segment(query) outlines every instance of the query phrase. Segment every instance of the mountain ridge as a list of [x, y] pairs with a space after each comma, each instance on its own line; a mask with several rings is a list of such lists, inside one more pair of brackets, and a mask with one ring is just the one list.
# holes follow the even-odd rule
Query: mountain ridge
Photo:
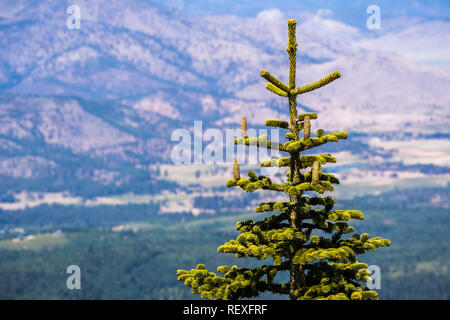
[[[16, 150], [21, 149], [20, 157], [43, 157], [42, 150], [62, 148], [62, 152], [78, 163], [95, 162], [95, 170], [117, 171], [110, 166], [123, 165], [129, 170], [149, 174], [149, 163], [170, 163], [171, 133], [176, 128], [192, 129], [194, 120], [203, 120], [204, 126], [221, 130], [238, 127], [241, 117], [246, 115], [251, 126], [260, 127], [266, 118], [279, 118], [288, 102], [267, 92], [258, 73], [265, 68], [283, 81], [287, 81], [286, 28], [283, 13], [273, 10], [257, 17], [213, 16], [193, 17], [176, 10], [138, 0], [125, 3], [119, 1], [79, 2], [81, 9], [81, 30], [67, 30], [66, 25], [68, 2], [50, 0], [37, 3], [30, 1], [20, 1], [21, 8], [0, 21], [0, 138], [3, 142], [0, 156], [17, 158]], [[321, 11], [302, 19], [298, 25], [298, 85], [314, 81], [338, 69], [343, 77], [324, 89], [300, 96], [300, 109], [320, 112], [319, 120], [313, 125], [331, 130], [345, 130], [373, 135], [404, 131], [415, 136], [448, 134], [450, 73], [406, 58], [399, 53], [382, 51], [366, 43], [366, 33]], [[66, 165], [49, 156], [48, 161], [54, 161], [57, 169]], [[26, 171], [9, 167], [0, 173]], [[394, 30], [403, 38], [410, 33]], [[23, 159], [15, 163], [28, 163]]]

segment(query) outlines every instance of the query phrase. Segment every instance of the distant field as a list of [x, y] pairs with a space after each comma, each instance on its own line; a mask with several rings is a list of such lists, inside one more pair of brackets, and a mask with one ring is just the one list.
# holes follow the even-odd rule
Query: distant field
[[[78, 228], [74, 227], [63, 229], [63, 236], [56, 237], [48, 231], [40, 233], [38, 229], [34, 229], [35, 238], [22, 243], [13, 243], [11, 237], [0, 240], [0, 298], [7, 299], [198, 299], [181, 283], [176, 281], [176, 270], [182, 268], [193, 268], [199, 263], [205, 263], [210, 270], [214, 271], [216, 267], [223, 264], [245, 266], [254, 266], [271, 261], [258, 262], [253, 259], [237, 259], [233, 256], [217, 253], [218, 246], [238, 235], [235, 226], [237, 221], [251, 218], [260, 219], [263, 215], [251, 212], [236, 215], [228, 214], [194, 216], [190, 215], [151, 215], [132, 221], [124, 221], [102, 227]], [[393, 246], [359, 256], [360, 261], [379, 266], [382, 274], [380, 295], [381, 299], [448, 299], [450, 292], [450, 244], [448, 240], [448, 221], [449, 209], [437, 208], [381, 209], [361, 207], [361, 204], [343, 202], [342, 205], [362, 209], [366, 220], [354, 223], [357, 233], [365, 232], [390, 239]], [[66, 267], [72, 264], [79, 265], [82, 271], [82, 291], [71, 291], [66, 288]], [[262, 298], [277, 299], [284, 297], [265, 294]]]
[[11, 239], [4, 240], [0, 241], [0, 250], [34, 250], [51, 249], [56, 246], [60, 246], [65, 244], [68, 240], [66, 236], [45, 233], [43, 234], [38, 234], [32, 237], [34, 238], [28, 240], [26, 239], [19, 242], [15, 242]]

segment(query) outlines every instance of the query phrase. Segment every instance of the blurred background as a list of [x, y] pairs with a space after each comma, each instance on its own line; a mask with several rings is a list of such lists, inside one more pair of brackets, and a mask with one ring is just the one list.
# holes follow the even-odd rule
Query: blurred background
[[[23, 1], [0, 0], [0, 274], [0, 299], [197, 299], [176, 277], [176, 269], [189, 269], [204, 262], [211, 271], [221, 264], [256, 265], [254, 259], [239, 259], [215, 252], [217, 247], [237, 235], [235, 224], [238, 220], [263, 218], [253, 210], [258, 203], [278, 197], [270, 192], [249, 194], [225, 187], [225, 181], [233, 176], [231, 163], [176, 165], [171, 161], [172, 132], [180, 127], [192, 132], [194, 121], [202, 121], [203, 130], [237, 128], [244, 114], [251, 128], [262, 128], [265, 119], [288, 119], [288, 101], [267, 91], [259, 72], [264, 69], [287, 82], [287, 19], [297, 19], [297, 84], [306, 84], [339, 69], [343, 77], [326, 87], [299, 97], [299, 110], [318, 113], [319, 119], [313, 122], [313, 130], [348, 131], [349, 139], [314, 149], [314, 153], [333, 153], [338, 163], [325, 169], [338, 175], [341, 183], [333, 194], [339, 208], [363, 210], [366, 220], [353, 224], [358, 231], [390, 239], [393, 246], [360, 256], [358, 260], [381, 267], [381, 299], [448, 299], [450, 294], [449, 248], [450, 178], [450, 3], [446, 1], [250, 1], [169, 0]], [[68, 265], [80, 266], [82, 290], [69, 290], [66, 285]], [[368, 28], [369, 5], [379, 6], [380, 28]], [[262, 295], [269, 300], [285, 297]]]

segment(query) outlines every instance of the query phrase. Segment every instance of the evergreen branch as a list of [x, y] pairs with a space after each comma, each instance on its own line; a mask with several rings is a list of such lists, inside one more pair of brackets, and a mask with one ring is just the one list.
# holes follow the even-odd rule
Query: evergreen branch
[[317, 183], [304, 182], [300, 184], [294, 186], [290, 186], [284, 190], [286, 193], [291, 196], [298, 196], [303, 194], [303, 192], [309, 191], [313, 191], [317, 192], [321, 194], [325, 192], [326, 191], [334, 191], [334, 188], [330, 182], [326, 181], [321, 181]]
[[[339, 180], [332, 174], [329, 174], [321, 172], [319, 174], [319, 181], [327, 181], [333, 184], [339, 184]], [[304, 181], [307, 182], [312, 182], [312, 176], [311, 172], [306, 172], [304, 175]]]
[[300, 122], [304, 121], [304, 119], [306, 116], [310, 118], [311, 119], [317, 119], [318, 117], [317, 113], [309, 112], [310, 113], [305, 113], [298, 115], [297, 119], [298, 119], [299, 123]]
[[336, 211], [329, 212], [328, 217], [329, 220], [334, 221], [346, 221], [352, 219], [364, 220], [364, 216], [361, 211], [357, 210], [334, 210]]
[[325, 144], [329, 142], [336, 142], [341, 139], [347, 139], [347, 132], [337, 132], [335, 133], [331, 133], [323, 135], [319, 137], [315, 137], [307, 139], [303, 138], [299, 140], [292, 140], [284, 144], [284, 151], [291, 152], [291, 153], [300, 152]]
[[[305, 265], [309, 271], [306, 277], [309, 283], [316, 283], [306, 288], [301, 288], [296, 291], [296, 295], [299, 300], [319, 299], [336, 300], [362, 300], [377, 299], [377, 292], [368, 290], [361, 284], [352, 280], [353, 279], [364, 281], [368, 279], [368, 273], [366, 264], [355, 263], [339, 264], [343, 266], [349, 266], [345, 270], [337, 267], [338, 263], [329, 263], [322, 261], [321, 262]], [[313, 279], [322, 279], [318, 283]]]
[[289, 210], [290, 206], [291, 208], [291, 203], [289, 202], [271, 202], [269, 203], [262, 203], [257, 207], [255, 208], [255, 212], [278, 211], [282, 211]]
[[375, 251], [378, 247], [383, 246], [390, 246], [390, 240], [379, 237], [374, 237], [376, 238], [369, 239], [369, 234], [365, 233], [361, 235], [355, 234], [354, 236], [348, 239], [339, 241], [337, 245], [350, 247], [357, 253], [363, 253], [367, 251]]
[[290, 158], [281, 158], [279, 159], [271, 159], [263, 161], [260, 164], [261, 167], [283, 167], [290, 166], [291, 160]]
[[315, 90], [330, 83], [335, 80], [339, 78], [341, 75], [339, 71], [335, 71], [329, 75], [319, 80], [297, 88], [296, 90], [296, 94], [298, 95]]
[[265, 70], [262, 70], [260, 74], [264, 78], [279, 89], [287, 93], [289, 90], [288, 86], [283, 83], [275, 77]]
[[336, 202], [333, 198], [328, 196], [329, 197], [322, 198], [324, 197], [309, 197], [305, 196], [303, 197], [302, 198], [303, 202], [312, 205], [321, 205], [325, 206], [325, 210], [327, 211], [331, 210], [333, 206]]
[[266, 89], [278, 95], [283, 97], [287, 97], [287, 92], [279, 88], [271, 83], [267, 83], [266, 85]]
[[[233, 300], [241, 298], [249, 298], [257, 296], [262, 291], [269, 291], [281, 293], [286, 293], [287, 289], [285, 284], [274, 284], [273, 280], [279, 270], [284, 270], [283, 266], [278, 267], [272, 266], [264, 266], [252, 269], [223, 266], [218, 266], [217, 271], [225, 276], [218, 276], [214, 273], [207, 271], [205, 265], [199, 264], [196, 269], [186, 270], [177, 270], [177, 281], [184, 281], [186, 286], [192, 287], [192, 293], [202, 295], [200, 297], [215, 300]], [[261, 280], [263, 276], [267, 276], [267, 279], [263, 281]]]
[[[333, 235], [338, 237], [336, 241], [333, 239], [326, 243], [321, 241], [320, 245], [323, 245], [327, 247], [331, 247], [335, 248], [338, 247], [337, 242], [339, 239], [339, 235], [350, 233], [354, 231], [354, 227], [350, 226], [344, 222], [335, 222], [337, 223], [330, 222], [325, 220], [327, 220], [326, 216], [321, 215], [317, 216], [310, 212], [304, 215], [300, 215], [302, 219], [312, 219], [314, 223], [307, 223], [303, 222], [300, 226], [301, 228], [314, 229], [318, 229], [330, 234], [337, 230], [338, 232]], [[315, 247], [314, 245], [310, 247]]]
[[[274, 265], [277, 266], [281, 264], [281, 256], [290, 256], [293, 252], [286, 248], [286, 243], [294, 241], [307, 241], [307, 236], [300, 230], [288, 226], [280, 228], [270, 228], [266, 230], [262, 230], [259, 223], [254, 223], [250, 230], [251, 223], [250, 225], [239, 226], [242, 233], [234, 240], [229, 241], [218, 248], [218, 252], [229, 253], [234, 253], [238, 257], [254, 257], [261, 260], [271, 257], [274, 259]], [[244, 232], [241, 230], [249, 230]], [[268, 226], [263, 224], [266, 228]]]
[[[242, 244], [237, 240], [231, 240], [226, 243], [218, 247], [217, 252], [228, 253], [234, 253], [238, 257], [254, 257], [259, 260], [263, 260], [267, 258], [277, 256], [277, 254], [274, 247], [270, 245], [261, 243], [257, 245], [253, 244]], [[247, 234], [241, 234], [238, 238], [242, 236]], [[252, 233], [250, 236], [254, 236]]]
[[346, 246], [342, 246], [337, 248], [329, 248], [325, 249], [319, 248], [306, 248], [308, 249], [303, 248], [297, 251], [292, 260], [293, 264], [303, 264], [314, 261], [319, 260], [327, 260], [335, 262], [352, 262], [355, 260], [354, 251], [350, 248]]
[[288, 129], [289, 127], [289, 123], [285, 121], [281, 120], [266, 120], [265, 122], [265, 126], [274, 127], [276, 127], [284, 129]]
[[229, 187], [237, 186], [241, 187], [244, 191], [249, 192], [253, 192], [260, 189], [262, 190], [283, 191], [284, 191], [284, 186], [276, 183], [272, 183], [270, 179], [265, 177], [257, 181], [253, 181], [250, 179], [233, 179], [229, 180], [226, 182], [226, 186]]
[[272, 229], [272, 228], [277, 229], [283, 228], [288, 226], [281, 222], [288, 218], [287, 212], [282, 212], [284, 213], [277, 214], [267, 217], [261, 221], [257, 221], [255, 222], [251, 220], [242, 221], [236, 222], [236, 229], [241, 232], [248, 232], [252, 230], [256, 225], [261, 231], [266, 231]]
[[295, 135], [291, 132], [289, 132], [285, 134], [285, 138], [288, 140], [292, 141], [293, 142], [296, 140]]
[[315, 161], [318, 161], [321, 165], [325, 165], [327, 163], [336, 163], [336, 158], [335, 158], [329, 154], [323, 154], [319, 155], [305, 155], [300, 157], [301, 168], [304, 169], [310, 167], [312, 167]]
[[255, 146], [263, 148], [285, 151], [284, 144], [276, 142], [269, 141], [267, 135], [262, 135], [258, 138], [252, 137], [242, 138], [244, 137], [235, 138], [234, 141], [235, 144], [240, 144], [250, 146]]

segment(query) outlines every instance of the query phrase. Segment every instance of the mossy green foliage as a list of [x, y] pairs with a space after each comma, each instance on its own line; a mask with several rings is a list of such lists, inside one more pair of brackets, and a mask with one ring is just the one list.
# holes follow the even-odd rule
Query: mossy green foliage
[[[319, 118], [316, 113], [297, 114], [296, 99], [298, 95], [312, 91], [330, 83], [341, 76], [337, 71], [315, 82], [295, 88], [295, 65], [296, 61], [295, 20], [288, 20], [289, 86], [283, 83], [267, 71], [262, 71], [260, 75], [268, 81], [266, 88], [276, 94], [288, 98], [290, 121], [278, 120], [267, 120], [264, 125], [288, 130], [285, 143], [272, 143], [266, 135], [258, 137], [244, 137], [235, 139], [236, 144], [254, 145], [265, 148], [276, 148], [288, 154], [286, 158], [272, 159], [260, 163], [261, 167], [290, 167], [287, 177], [287, 181], [280, 184], [272, 182], [270, 178], [258, 175], [253, 171], [248, 172], [249, 178], [238, 177], [227, 181], [226, 187], [239, 187], [248, 193], [260, 190], [270, 190], [284, 192], [290, 201], [261, 203], [254, 211], [274, 213], [261, 221], [239, 221], [236, 226], [240, 234], [235, 240], [231, 240], [219, 247], [218, 252], [231, 253], [238, 257], [252, 257], [262, 260], [271, 261], [271, 264], [252, 269], [223, 266], [217, 268], [219, 275], [208, 271], [204, 265], [200, 264], [193, 270], [178, 270], [178, 280], [183, 281], [186, 286], [192, 287], [192, 292], [208, 299], [234, 299], [254, 297], [265, 291], [289, 295], [291, 299], [351, 299], [355, 300], [370, 299], [377, 299], [377, 293], [367, 288], [365, 284], [369, 277], [368, 265], [357, 261], [356, 255], [375, 250], [380, 246], [390, 246], [390, 241], [379, 237], [370, 238], [368, 233], [348, 235], [356, 230], [347, 223], [352, 219], [363, 220], [363, 213], [357, 210], [332, 210], [336, 201], [331, 196], [322, 196], [323, 192], [335, 190], [333, 185], [340, 182], [334, 175], [322, 172], [322, 167], [329, 163], [335, 163], [336, 159], [331, 154], [309, 155], [301, 155], [302, 151], [347, 138], [347, 132], [326, 133], [323, 129], [316, 130], [316, 138], [310, 135], [310, 121]], [[275, 283], [275, 276], [283, 270], [291, 273], [290, 281], [286, 283]], [[300, 138], [305, 120], [307, 134]], [[313, 197], [305, 195], [306, 191], [318, 194]]]

